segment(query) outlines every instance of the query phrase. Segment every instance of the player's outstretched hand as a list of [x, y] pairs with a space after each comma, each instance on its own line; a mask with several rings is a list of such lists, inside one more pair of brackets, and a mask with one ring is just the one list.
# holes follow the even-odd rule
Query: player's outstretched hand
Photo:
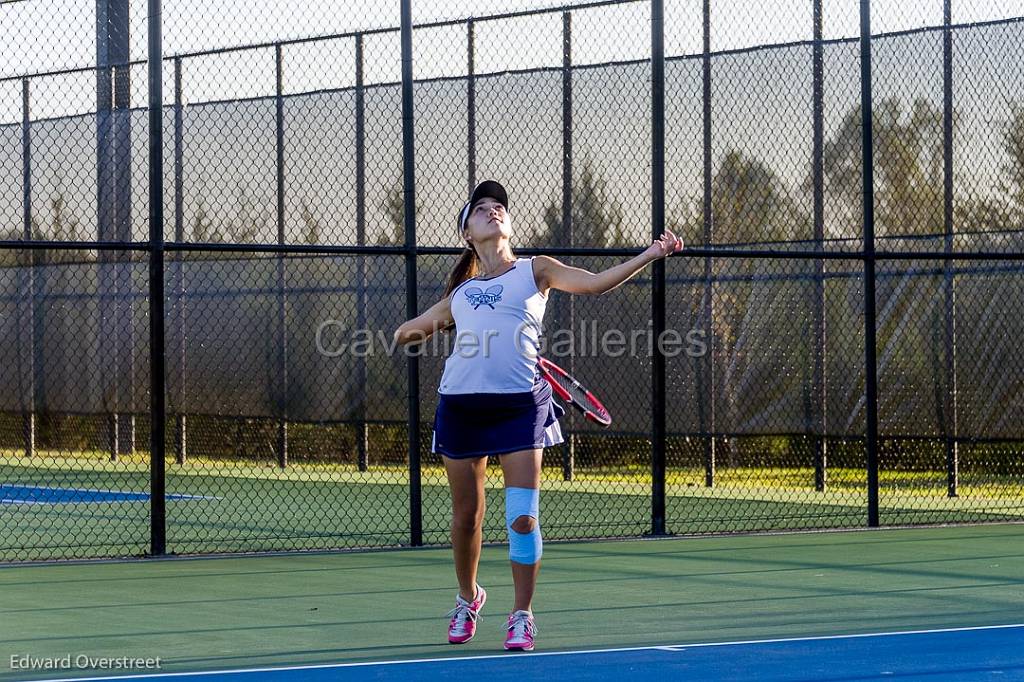
[[650, 256], [652, 260], [664, 258], [683, 249], [683, 241], [667, 228], [658, 239], [654, 240], [651, 246], [647, 249], [646, 254]]

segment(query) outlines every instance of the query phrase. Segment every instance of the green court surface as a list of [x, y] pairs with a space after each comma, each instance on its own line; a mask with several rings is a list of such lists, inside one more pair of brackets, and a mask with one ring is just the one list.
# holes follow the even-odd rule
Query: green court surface
[[[67, 655], [161, 657], [163, 672], [173, 672], [489, 654], [501, 652], [504, 619], [511, 604], [511, 581], [505, 547], [487, 546], [482, 556], [480, 582], [490, 591], [476, 640], [458, 648], [445, 644], [446, 614], [454, 599], [454, 576], [449, 549], [405, 549], [368, 552], [5, 566], [0, 569], [0, 680], [43, 678], [9, 668], [11, 656], [58, 657]], [[538, 625], [538, 651], [550, 651], [932, 629], [1020, 623], [1024, 612], [1024, 524], [547, 544], [535, 606]]]
[[[339, 466], [292, 466], [286, 469], [190, 460], [187, 466], [168, 465], [167, 493], [194, 496], [194, 499], [167, 501], [167, 550], [175, 554], [396, 546], [409, 542], [408, 469], [376, 466], [365, 472]], [[703, 487], [703, 470], [672, 469], [668, 473], [666, 511], [668, 531], [678, 534], [721, 533], [772, 530], [866, 527], [866, 493], [863, 471], [833, 469], [827, 492], [814, 491], [812, 469], [721, 469], [716, 487]], [[149, 547], [149, 501], [142, 500], [112, 504], [60, 504], [0, 505], [5, 531], [0, 540], [0, 561], [145, 555]], [[574, 481], [563, 481], [559, 467], [546, 467], [542, 483], [545, 536], [552, 539], [640, 536], [650, 530], [650, 475], [624, 470], [581, 470]], [[964, 474], [959, 498], [947, 498], [944, 478], [928, 472], [882, 472], [880, 496], [882, 525], [1024, 520], [1024, 508], [1019, 477], [973, 479]], [[139, 457], [114, 463], [97, 459], [53, 458], [29, 461], [6, 457], [0, 460], [0, 475], [4, 483], [52, 488], [147, 492], [149, 488], [148, 462]], [[447, 544], [450, 495], [442, 470], [424, 466], [422, 491], [424, 543]], [[505, 538], [501, 474], [493, 466], [489, 475], [485, 540], [500, 541]]]

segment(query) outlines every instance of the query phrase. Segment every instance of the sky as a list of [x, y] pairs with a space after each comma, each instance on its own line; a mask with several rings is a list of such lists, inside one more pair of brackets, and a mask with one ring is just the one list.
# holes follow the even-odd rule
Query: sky
[[[339, 3], [332, 0], [167, 0], [163, 3], [164, 53], [170, 55], [200, 50], [400, 25], [399, 0]], [[94, 64], [95, 3], [91, 0], [20, 0], [16, 2], [0, 2], [0, 77]], [[811, 0], [712, 0], [712, 49], [721, 50], [811, 38]], [[649, 43], [646, 31], [634, 30], [632, 17], [648, 18], [648, 3], [591, 10], [582, 17], [581, 35], [594, 34], [594, 40], [582, 40], [582, 58], [603, 61], [625, 57]], [[552, 0], [413, 0], [413, 23], [433, 22], [560, 5]], [[561, 18], [556, 13], [545, 17], [505, 22], [493, 34], [507, 56], [513, 48], [518, 59], [546, 61], [561, 48], [542, 39]], [[875, 0], [872, 7], [873, 32], [889, 32], [942, 23], [942, 0]], [[700, 0], [665, 0], [667, 52], [671, 55], [699, 52], [701, 45]], [[852, 37], [859, 33], [859, 17], [856, 0], [823, 0], [825, 38]], [[953, 0], [953, 21], [959, 23], [1005, 18], [1021, 12], [1008, 0]], [[146, 0], [130, 0], [132, 56], [139, 59], [145, 58]], [[421, 49], [441, 56], [450, 47], [462, 48], [462, 41], [453, 40], [459, 31], [438, 30], [422, 37]], [[613, 28], [606, 24], [613, 18], [620, 19]]]
[[[806, 47], [722, 57], [716, 61], [713, 90], [715, 154], [738, 146], [788, 174], [785, 179], [795, 189], [805, 177], [810, 147], [810, 74]], [[164, 55], [399, 25], [398, 0], [344, 4], [322, 0], [164, 0]], [[556, 79], [493, 77], [479, 95], [480, 173], [505, 173], [545, 189], [559, 186], [560, 92]], [[95, 64], [95, 4], [89, 0], [21, 0], [0, 5], [0, 123], [18, 123], [22, 109], [22, 81], [2, 77]], [[648, 84], [643, 70], [613, 82], [581, 70], [576, 75], [575, 151], [581, 160], [591, 154], [624, 195], [644, 197], [649, 183]], [[188, 189], [219, 203], [239, 201], [220, 186], [236, 178], [243, 168], [252, 175], [257, 202], [273, 206], [273, 117], [272, 108], [254, 104], [230, 114], [194, 107], [189, 129], [196, 132], [187, 162]], [[957, 102], [985, 102], [964, 108], [963, 152], [982, 150], [982, 163], [959, 158], [958, 167], [974, 175], [974, 183], [991, 187], [1000, 163], [998, 122], [1005, 119], [1012, 95], [1023, 91], [1020, 71], [1006, 67], [1021, 58], [1021, 43], [1005, 37], [997, 41], [960, 43], [955, 69]], [[336, 145], [327, 157], [308, 152], [289, 162], [289, 189], [300, 186], [316, 199], [351, 184], [351, 179], [323, 178], [325, 167], [345, 172], [351, 155], [351, 104], [339, 97], [289, 107], [288, 147]], [[713, 51], [806, 40], [812, 36], [810, 0], [711, 0]], [[476, 72], [482, 74], [561, 65], [562, 16], [555, 12], [476, 24]], [[182, 59], [184, 104], [272, 96], [276, 82], [273, 48]], [[648, 2], [573, 11], [573, 64], [647, 59], [650, 47]], [[677, 205], [699, 185], [699, 62], [679, 62], [670, 71], [668, 156], [681, 171], [670, 170], [671, 201]], [[48, 124], [36, 126], [35, 148], [48, 151], [35, 161], [37, 205], [59, 187], [81, 187], [81, 202], [89, 202], [94, 189], [94, 140], [88, 116], [71, 143], [68, 131]], [[877, 48], [876, 96], [941, 98], [941, 41], [892, 38]], [[434, 163], [422, 166], [417, 183], [461, 186], [459, 181], [441, 181], [439, 175], [457, 176], [464, 156], [464, 104], [425, 89], [420, 97], [418, 151]], [[284, 94], [346, 88], [354, 85], [355, 42], [349, 37], [284, 47]], [[91, 112], [95, 107], [94, 73], [31, 78], [31, 117], [35, 121]], [[413, 32], [416, 79], [466, 75], [466, 26], [460, 24]], [[828, 48], [825, 67], [827, 132], [859, 99], [856, 46]], [[413, 3], [414, 24], [556, 5], [550, 0], [527, 2], [509, 0], [423, 0]], [[888, 32], [941, 24], [941, 0], [874, 0], [873, 31]], [[697, 54], [701, 48], [700, 0], [665, 0], [667, 56]], [[396, 180], [394, 112], [397, 100], [371, 104], [382, 139], [368, 141], [368, 153], [379, 155], [371, 210]], [[398, 33], [365, 37], [366, 84], [398, 82], [401, 68]], [[855, 37], [860, 29], [856, 0], [823, 0], [825, 38]], [[953, 0], [953, 20], [958, 23], [1004, 18], [1023, 11], [1007, 0]], [[146, 2], [130, 0], [132, 58], [145, 57]], [[0, 216], [20, 216], [20, 176], [16, 171], [0, 182]], [[427, 223], [436, 222], [440, 240], [452, 191], [424, 193]], [[21, 169], [17, 125], [0, 137], [0, 169]], [[146, 106], [146, 66], [133, 68], [132, 105]], [[352, 202], [342, 196], [320, 206], [328, 214], [349, 215]], [[173, 102], [173, 69], [165, 62], [165, 102]], [[531, 215], [538, 220], [549, 197], [539, 195]], [[646, 198], [627, 208], [642, 219]], [[296, 214], [299, 198], [289, 196], [289, 215]], [[145, 177], [137, 173], [137, 192], [145, 193]], [[66, 160], [80, 154], [81, 164]]]
[[[399, 0], [365, 0], [341, 4], [332, 0], [167, 0], [163, 4], [164, 54], [168, 56], [206, 50], [396, 26], [400, 25]], [[95, 65], [95, 2], [91, 0], [20, 0], [0, 3], [0, 123], [19, 121], [22, 109], [21, 84], [14, 76]], [[716, 51], [806, 40], [812, 37], [811, 0], [711, 0], [712, 49]], [[559, 12], [476, 24], [476, 72], [561, 66], [562, 20]], [[648, 2], [634, 3], [576, 11], [573, 17], [573, 62], [579, 64], [646, 59], [650, 49]], [[265, 49], [185, 60], [184, 99], [190, 102], [253, 97], [274, 93], [275, 76], [274, 50]], [[349, 38], [288, 46], [283, 52], [286, 94], [354, 85], [355, 43]], [[466, 75], [466, 25], [459, 24], [414, 32], [415, 78]], [[32, 117], [41, 118], [88, 112], [95, 106], [93, 74], [85, 73], [33, 81]], [[417, 24], [561, 5], [553, 0], [413, 0], [413, 21]], [[888, 32], [942, 23], [942, 0], [875, 0], [872, 9], [873, 32]], [[668, 57], [701, 52], [701, 0], [665, 0], [665, 38]], [[401, 66], [397, 32], [365, 38], [365, 83], [398, 82]], [[857, 0], [823, 0], [823, 30], [826, 38], [854, 37], [860, 32]], [[1007, 0], [953, 0], [953, 21], [959, 23], [1006, 18], [1023, 11]], [[131, 56], [139, 61], [146, 57], [146, 0], [129, 0]], [[133, 71], [132, 105], [146, 106], [145, 66]], [[170, 102], [174, 91], [171, 65], [165, 67], [165, 99]]]

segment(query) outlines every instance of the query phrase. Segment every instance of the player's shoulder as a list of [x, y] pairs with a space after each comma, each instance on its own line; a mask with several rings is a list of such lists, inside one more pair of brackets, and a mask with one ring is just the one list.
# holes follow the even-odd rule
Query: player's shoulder
[[532, 257], [533, 267], [535, 272], [545, 271], [548, 269], [562, 265], [560, 261], [553, 257], [545, 255], [539, 255]]
[[564, 267], [562, 263], [555, 258], [545, 255], [537, 255], [532, 258], [532, 270], [534, 278], [534, 282], [539, 292], [546, 295], [551, 285], [552, 275], [557, 267]]

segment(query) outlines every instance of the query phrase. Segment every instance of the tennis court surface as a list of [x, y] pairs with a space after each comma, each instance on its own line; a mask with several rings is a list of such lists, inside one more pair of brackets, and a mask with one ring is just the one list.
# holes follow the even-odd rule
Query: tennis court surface
[[[0, 569], [0, 680], [93, 679], [113, 675], [182, 675], [210, 680], [426, 680], [440, 677], [590, 679], [797, 680], [1024, 680], [1024, 525], [1003, 525], [561, 544], [547, 545], [535, 609], [539, 628], [537, 651], [528, 655], [502, 652], [505, 611], [511, 604], [511, 581], [504, 547], [485, 547], [479, 578], [491, 594], [475, 640], [458, 648], [445, 644], [445, 615], [455, 595], [449, 549], [423, 549], [354, 553], [10, 566]], [[160, 658], [160, 670], [99, 670], [74, 667], [78, 658]], [[26, 671], [26, 663], [71, 657], [71, 668]]]

